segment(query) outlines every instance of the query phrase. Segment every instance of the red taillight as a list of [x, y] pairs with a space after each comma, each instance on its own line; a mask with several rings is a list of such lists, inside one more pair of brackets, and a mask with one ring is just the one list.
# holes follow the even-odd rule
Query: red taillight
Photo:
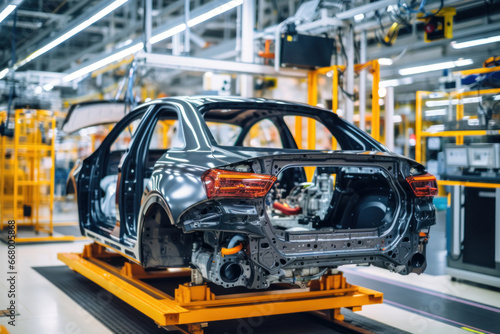
[[434, 196], [438, 194], [438, 190], [437, 183], [435, 176], [428, 173], [423, 175], [411, 176], [407, 177], [406, 180], [411, 187], [414, 193], [417, 197], [421, 197]]
[[241, 198], [257, 198], [265, 196], [276, 180], [275, 176], [257, 174], [253, 173], [236, 172], [232, 171], [216, 169], [210, 169], [202, 175], [202, 181], [206, 190], [208, 198], [224, 197]]

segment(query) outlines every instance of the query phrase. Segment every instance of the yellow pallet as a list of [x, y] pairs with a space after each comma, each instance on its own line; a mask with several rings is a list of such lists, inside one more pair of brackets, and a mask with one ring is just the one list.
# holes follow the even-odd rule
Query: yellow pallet
[[[155, 288], [143, 281], [144, 278], [164, 278], [186, 276], [187, 282], [191, 273], [190, 269], [165, 270], [160, 272], [146, 272], [141, 266], [127, 261], [120, 254], [108, 252], [104, 246], [95, 243], [85, 246], [83, 253], [58, 253], [58, 259], [74, 270], [129, 304], [153, 320], [161, 327], [170, 328], [174, 327], [188, 333], [203, 333], [203, 328], [208, 322], [251, 317], [256, 314], [260, 316], [331, 310], [330, 319], [338, 322], [344, 320], [339, 308], [345, 307], [353, 311], [360, 311], [363, 305], [380, 304], [383, 300], [383, 294], [379, 292], [347, 283], [341, 272], [323, 276], [320, 280], [311, 281], [310, 287], [306, 289], [293, 288], [225, 295], [215, 295], [206, 284], [194, 285], [187, 283], [179, 285], [173, 296]], [[123, 266], [119, 267], [110, 264], [107, 259], [114, 258], [116, 264], [116, 257], [123, 259]]]

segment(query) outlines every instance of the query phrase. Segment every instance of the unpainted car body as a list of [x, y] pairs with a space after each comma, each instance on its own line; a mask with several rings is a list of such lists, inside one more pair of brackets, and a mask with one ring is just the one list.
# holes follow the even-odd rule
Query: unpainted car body
[[[82, 234], [121, 253], [146, 268], [190, 267], [198, 269], [204, 279], [226, 287], [266, 288], [272, 283], [283, 282], [301, 284], [320, 276], [329, 269], [346, 264], [372, 264], [404, 274], [421, 272], [426, 268], [425, 247], [430, 226], [436, 223], [432, 199], [437, 191], [435, 177], [426, 173], [423, 166], [412, 160], [390, 152], [368, 135], [340, 118], [331, 111], [290, 102], [230, 97], [179, 97], [156, 100], [140, 106], [126, 115], [114, 128], [95, 152], [74, 169], [69, 183], [76, 191]], [[318, 123], [329, 137], [334, 137], [341, 150], [300, 150], [292, 134], [291, 116], [298, 123], [304, 118]], [[274, 133], [267, 128], [260, 132], [272, 147], [247, 147], [260, 143], [251, 137], [261, 122], [271, 122]], [[129, 133], [130, 137], [122, 150], [113, 148], [122, 136]], [[155, 145], [166, 138], [169, 142], [167, 146]], [[306, 175], [314, 175], [309, 183]], [[163, 139], [156, 135], [162, 131]]]

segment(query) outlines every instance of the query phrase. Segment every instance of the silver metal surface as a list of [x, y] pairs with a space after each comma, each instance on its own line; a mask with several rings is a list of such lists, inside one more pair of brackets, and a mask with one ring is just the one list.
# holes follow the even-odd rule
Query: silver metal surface
[[460, 186], [449, 186], [452, 188], [451, 195], [451, 223], [452, 229], [450, 237], [451, 237], [451, 251], [452, 256], [459, 256], [461, 252], [461, 218], [461, 191]]
[[[354, 27], [351, 25], [346, 33], [345, 43], [345, 47], [347, 56], [346, 69], [346, 78], [345, 76], [346, 84], [346, 89], [347, 93], [353, 95], [354, 91], [354, 57], [355, 59], [354, 50]], [[354, 98], [347, 96], [346, 99], [346, 108], [345, 112], [346, 120], [351, 123], [353, 122], [354, 110]]]
[[385, 105], [385, 127], [384, 125], [385, 133], [385, 145], [389, 150], [394, 151], [394, 87], [391, 86], [386, 88]]
[[[359, 81], [359, 118], [360, 116], [359, 124], [359, 128], [364, 131], [366, 127], [366, 122], [365, 118], [366, 114], [366, 97], [367, 75], [366, 68], [360, 72]], [[367, 36], [366, 31], [361, 32], [360, 45], [360, 63], [365, 63], [367, 60]]]

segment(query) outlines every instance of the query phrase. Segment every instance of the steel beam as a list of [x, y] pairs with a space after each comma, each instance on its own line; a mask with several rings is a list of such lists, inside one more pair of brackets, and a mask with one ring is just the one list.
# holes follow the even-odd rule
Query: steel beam
[[[360, 73], [359, 78], [359, 119], [359, 128], [364, 131], [366, 127], [366, 94], [367, 78], [367, 74], [366, 69], [362, 69]], [[361, 35], [360, 46], [360, 63], [363, 64], [367, 61], [367, 55], [366, 51], [367, 47], [367, 40], [366, 31], [363, 31]]]
[[144, 42], [145, 50], [148, 52], [152, 52], [150, 40], [152, 35], [152, 17], [153, 13], [152, 0], [145, 0], [144, 5], [145, 9], [144, 13]]
[[[346, 89], [347, 93], [353, 95], [354, 91], [354, 28], [352, 25], [348, 30], [346, 35], [345, 42], [345, 46], [347, 58], [346, 63]], [[345, 112], [346, 120], [351, 123], [353, 122], [354, 108], [354, 100], [353, 96], [347, 96], [346, 101], [346, 108]]]
[[[242, 6], [242, 19], [241, 34], [243, 42], [241, 48], [241, 61], [245, 63], [254, 63], [254, 43], [253, 32], [255, 24], [255, 0], [246, 0]], [[245, 74], [240, 77], [240, 94], [244, 97], [253, 97], [254, 93], [253, 80], [252, 76]]]
[[386, 87], [385, 106], [385, 145], [391, 152], [394, 148], [394, 87]]
[[307, 71], [301, 70], [293, 70], [283, 69], [278, 72], [276, 72], [272, 66], [230, 61], [208, 59], [193, 57], [173, 56], [161, 54], [149, 53], [143, 53], [136, 56], [138, 60], [143, 61], [147, 65], [164, 68], [178, 69], [196, 71], [218, 71], [222, 72], [246, 74], [258, 75], [283, 76], [301, 78], [307, 78]]

